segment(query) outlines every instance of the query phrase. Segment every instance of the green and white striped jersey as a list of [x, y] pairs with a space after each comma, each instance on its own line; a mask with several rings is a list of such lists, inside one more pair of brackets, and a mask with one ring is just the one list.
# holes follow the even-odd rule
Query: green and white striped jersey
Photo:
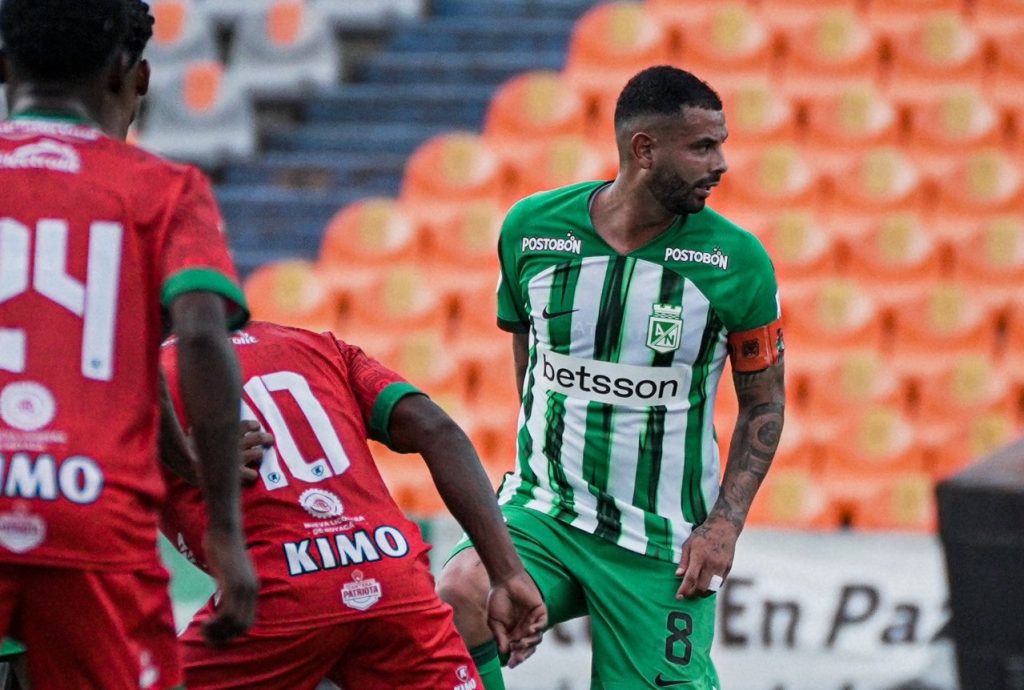
[[777, 285], [771, 261], [758, 239], [708, 208], [681, 219], [647, 245], [627, 255], [618, 255], [595, 231], [587, 208], [593, 194], [604, 182], [582, 183], [534, 195], [518, 202], [507, 214], [499, 242], [498, 324], [505, 330], [530, 334], [529, 360], [519, 418], [516, 471], [506, 479], [499, 493], [499, 502], [535, 509], [639, 553], [675, 562], [693, 526], [702, 523], [718, 495], [720, 477], [719, 454], [713, 427], [713, 405], [727, 353], [726, 335], [767, 325], [780, 317]]

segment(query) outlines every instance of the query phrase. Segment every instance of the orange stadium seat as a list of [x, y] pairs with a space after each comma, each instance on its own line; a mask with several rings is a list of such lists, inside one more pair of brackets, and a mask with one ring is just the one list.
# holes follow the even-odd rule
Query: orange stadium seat
[[192, 0], [156, 0], [150, 2], [151, 12], [154, 18], [153, 37], [146, 50], [146, 57], [153, 67], [152, 88], [158, 88], [182, 69], [189, 62], [199, 60], [218, 60], [218, 52], [213, 24]]
[[814, 208], [822, 201], [822, 179], [810, 161], [796, 146], [786, 143], [765, 145], [748, 158], [742, 158], [734, 163], [723, 179], [722, 185], [716, 192], [717, 202], [727, 213], [736, 212], [742, 216], [744, 208], [763, 213], [764, 209], [786, 205]]
[[556, 137], [547, 142], [545, 146], [536, 150], [533, 156], [512, 169], [515, 197], [520, 198], [537, 192], [587, 180], [610, 179], [615, 177], [617, 166], [617, 158], [604, 157], [584, 137], [568, 135]]
[[[905, 378], [900, 376], [877, 349], [861, 347], [834, 348], [829, 359], [822, 363], [802, 363], [793, 369], [795, 384], [806, 379], [807, 401], [804, 416], [816, 441], [823, 442], [836, 438], [837, 426], [851, 411], [879, 406], [907, 412], [909, 390]], [[800, 360], [796, 357], [794, 363]]]
[[994, 306], [988, 293], [963, 283], [945, 281], [932, 286], [925, 294], [912, 297], [901, 303], [893, 305], [895, 353], [892, 362], [899, 370], [917, 376], [942, 370], [955, 354], [976, 354], [994, 358], [998, 351], [1001, 314]]
[[801, 467], [793, 468], [778, 466], [770, 471], [755, 497], [747, 518], [747, 524], [779, 528], [813, 530], [826, 530], [839, 528], [841, 519], [839, 508], [830, 499], [826, 480], [810, 470]]
[[379, 197], [360, 200], [345, 207], [332, 217], [324, 231], [318, 259], [319, 269], [341, 293], [366, 285], [378, 270], [398, 262], [411, 260], [418, 254], [417, 227], [396, 201], [389, 198]]
[[389, 491], [401, 509], [408, 515], [418, 518], [427, 518], [442, 514], [445, 508], [422, 457], [416, 454], [401, 454], [391, 450], [379, 443], [371, 441], [371, 450], [377, 468]]
[[[687, 2], [679, 2], [679, 0], [646, 0], [645, 4], [650, 14], [672, 26], [678, 26], [696, 22], [710, 14], [721, 5], [722, 0], [687, 0]], [[759, 0], [747, 0], [746, 4], [754, 9], [757, 5]], [[682, 37], [675, 35], [674, 40], [681, 43]]]
[[854, 82], [841, 85], [835, 93], [804, 93], [806, 120], [805, 145], [814, 152], [814, 164], [819, 169], [833, 174], [848, 168], [867, 149], [895, 145], [901, 140], [901, 122], [900, 113], [890, 100], [880, 93], [876, 85], [870, 82]]
[[822, 280], [836, 275], [839, 263], [838, 248], [835, 236], [822, 226], [819, 219], [810, 211], [797, 209], [780, 213], [774, 216], [767, 222], [766, 227], [759, 235], [773, 261], [779, 282], [784, 291], [803, 291], [814, 287]]
[[971, 4], [972, 14], [972, 23], [981, 35], [989, 37], [996, 36], [1002, 36], [1024, 30], [1024, 0], [972, 0]]
[[[922, 169], [928, 170], [933, 177], [941, 177], [950, 173], [959, 159], [973, 150], [1001, 145], [1008, 138], [1003, 119], [999, 111], [986, 100], [985, 92], [975, 87], [953, 87], [933, 100], [909, 104], [910, 127], [904, 148]], [[898, 93], [894, 98], [899, 101]]]
[[432, 279], [428, 269], [411, 262], [379, 266], [371, 278], [363, 283], [351, 286], [345, 310], [345, 323], [352, 323], [359, 327], [382, 331], [395, 328], [399, 323], [402, 329], [430, 329], [445, 337], [450, 326], [451, 306], [445, 286]]
[[907, 29], [888, 33], [892, 61], [886, 82], [889, 93], [903, 100], [930, 99], [953, 87], [961, 87], [966, 85], [981, 86], [986, 74], [985, 53], [979, 36], [961, 15], [952, 11], [933, 13], [921, 17], [915, 25]]
[[[786, 50], [782, 71], [782, 84], [785, 91], [795, 97], [812, 96], [816, 98], [848, 88], [852, 85], [875, 81], [881, 76], [882, 60], [882, 38], [865, 24], [855, 10], [847, 6], [855, 3], [843, 2], [840, 7], [821, 11], [809, 11], [805, 6], [797, 22], [792, 22], [784, 30], [782, 36]], [[809, 0], [784, 0], [784, 4], [803, 5], [811, 4]]]
[[910, 471], [881, 483], [873, 491], [857, 500], [852, 507], [852, 519], [854, 527], [861, 530], [908, 531], [934, 533], [937, 527], [937, 512], [933, 477], [925, 471]]
[[821, 282], [814, 292], [789, 295], [782, 286], [783, 321], [789, 350], [799, 352], [802, 359], [822, 365], [833, 360], [836, 350], [854, 347], [880, 349], [886, 344], [887, 324], [873, 294], [855, 282], [834, 279]]
[[927, 218], [931, 207], [930, 191], [919, 170], [902, 150], [896, 147], [884, 146], [866, 149], [849, 162], [846, 167], [831, 176], [830, 196], [828, 206], [830, 223], [837, 228], [860, 229], [880, 213], [900, 211], [919, 213]]
[[948, 174], [938, 180], [936, 228], [946, 236], [955, 237], [969, 230], [982, 215], [1012, 213], [1019, 212], [1024, 205], [1024, 168], [1009, 155], [999, 149], [989, 148], [976, 150], [965, 155]]
[[465, 132], [455, 132], [437, 136], [420, 145], [409, 158], [403, 176], [400, 199], [407, 210], [416, 220], [452, 216], [467, 201], [486, 199], [500, 204], [508, 202], [510, 195], [502, 170], [500, 158], [480, 136]]
[[797, 114], [795, 104], [764, 77], [725, 83], [717, 90], [723, 102], [723, 108], [729, 133], [729, 140], [725, 150], [730, 159], [736, 156], [746, 157], [766, 143], [792, 142], [797, 134]]
[[866, 18], [871, 25], [881, 31], [901, 30], [918, 25], [922, 17], [932, 13], [943, 12], [951, 14], [961, 14], [965, 4], [962, 0], [870, 0], [867, 4]]
[[299, 260], [287, 260], [264, 265], [254, 271], [244, 283], [244, 289], [253, 318], [316, 330], [334, 330], [340, 309], [337, 296], [331, 291], [329, 284], [312, 263]]
[[948, 425], [951, 419], [962, 420], [984, 413], [992, 413], [1011, 419], [1015, 417], [1018, 411], [1016, 392], [1005, 369], [994, 363], [990, 353], [951, 355], [944, 366], [935, 372], [923, 373], [915, 378], [914, 385], [916, 393], [916, 413], [923, 425]]
[[634, 74], [649, 66], [669, 63], [672, 57], [669, 34], [658, 20], [639, 2], [607, 2], [589, 9], [575, 24], [570, 39], [564, 74], [566, 78], [590, 98], [595, 105], [600, 96], [609, 92], [617, 94]]
[[715, 87], [740, 78], [756, 78], [776, 76], [778, 67], [773, 35], [757, 14], [742, 2], [723, 2], [707, 15], [701, 16], [694, 22], [668, 26], [682, 35], [682, 51], [676, 58], [677, 64], [695, 74]]
[[505, 158], [520, 161], [527, 159], [538, 149], [546, 145], [547, 140], [555, 136], [570, 135], [583, 136], [588, 130], [588, 112], [585, 97], [557, 71], [532, 71], [515, 77], [504, 83], [493, 96], [488, 107], [483, 128], [483, 136], [490, 146]]
[[1019, 417], [1015, 418], [999, 411], [957, 416], [955, 420], [950, 421], [950, 416], [946, 414], [944, 426], [941, 419], [929, 428], [929, 443], [928, 470], [936, 480], [943, 479], [949, 476], [1013, 441], [1024, 433]]
[[760, 0], [758, 8], [765, 22], [770, 26], [788, 29], [805, 25], [808, 17], [818, 16], [840, 12], [851, 14], [858, 12], [860, 0]]
[[1015, 213], [986, 216], [956, 239], [954, 246], [955, 256], [954, 266], [955, 274], [959, 279], [974, 285], [984, 285], [996, 295], [1001, 303], [1007, 306], [1020, 299], [1021, 289], [1024, 284], [1024, 215]]
[[824, 447], [824, 473], [829, 479], [833, 496], [836, 500], [855, 502], [866, 499], [877, 493], [880, 487], [910, 473], [926, 472], [925, 452], [912, 423], [898, 408], [886, 406], [872, 406], [867, 408], [851, 410], [844, 416], [837, 428], [834, 436]]
[[898, 213], [881, 214], [871, 222], [863, 233], [846, 241], [847, 252], [844, 273], [859, 282], [872, 284], [872, 288], [883, 304], [903, 300], [926, 291], [940, 278], [947, 277], [951, 270], [943, 245], [936, 241], [935, 235], [926, 228], [918, 214]]
[[477, 274], [478, 271], [485, 271], [489, 274], [488, 283], [493, 283], [497, 276], [498, 264], [496, 249], [499, 234], [505, 213], [505, 208], [492, 200], [469, 200], [450, 215], [440, 219], [424, 218], [422, 229], [425, 253], [420, 259], [448, 273], [449, 269]]
[[[1024, 28], [1018, 28], [1013, 31], [997, 37], [993, 40], [995, 51], [995, 60], [988, 86], [987, 93], [992, 101], [1000, 106], [1020, 108], [1020, 95], [1024, 89]], [[1018, 128], [1022, 121], [1018, 120]]]

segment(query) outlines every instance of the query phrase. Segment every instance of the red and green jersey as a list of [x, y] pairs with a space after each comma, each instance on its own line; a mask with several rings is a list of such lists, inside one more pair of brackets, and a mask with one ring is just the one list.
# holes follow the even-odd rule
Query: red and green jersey
[[[358, 349], [331, 336], [257, 321], [232, 338], [243, 372], [243, 418], [255, 419], [275, 437], [275, 445], [264, 454], [256, 484], [243, 489], [243, 511], [248, 544], [261, 584], [258, 629], [299, 630], [307, 626], [348, 618], [414, 610], [437, 603], [424, 543], [416, 526], [405, 517], [389, 493], [372, 458], [367, 438], [387, 444], [391, 411], [402, 398], [420, 391]], [[201, 546], [206, 519], [199, 491], [166, 472], [169, 488], [162, 527], [168, 538], [202, 567], [205, 557]], [[163, 360], [179, 412], [172, 342], [164, 350]]]
[[154, 562], [158, 508], [164, 491], [157, 466], [158, 361], [167, 305], [182, 292], [201, 290], [223, 294], [236, 324], [248, 316], [221, 228], [222, 223], [207, 180], [195, 168], [173, 164], [103, 135], [91, 126], [52, 118], [30, 117], [0, 123], [0, 521], [0, 562], [102, 569], [129, 569]]
[[603, 182], [587, 182], [533, 195], [517, 203], [506, 216], [499, 242], [501, 278], [498, 288], [498, 323], [507, 331], [529, 334], [529, 359], [519, 420], [517, 466], [500, 491], [500, 502], [535, 509], [636, 552], [665, 560], [678, 561], [682, 544], [694, 525], [702, 523], [719, 492], [719, 454], [713, 426], [713, 406], [727, 354], [727, 336], [769, 324], [781, 316], [773, 265], [758, 239], [708, 208], [679, 219], [651, 242], [626, 255], [619, 254], [598, 235], [590, 219], [589, 202]]

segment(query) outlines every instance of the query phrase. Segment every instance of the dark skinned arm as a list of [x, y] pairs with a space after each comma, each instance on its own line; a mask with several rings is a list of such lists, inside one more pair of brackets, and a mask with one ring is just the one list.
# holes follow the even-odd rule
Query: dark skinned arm
[[248, 630], [254, 621], [258, 581], [246, 551], [240, 508], [240, 457], [238, 439], [241, 382], [238, 361], [227, 335], [224, 300], [211, 292], [188, 292], [176, 297], [170, 305], [174, 333], [177, 337], [178, 381], [186, 416], [191, 421], [192, 439], [198, 460], [198, 474], [209, 522], [205, 538], [208, 563], [217, 582], [220, 594], [216, 615], [204, 626], [204, 634], [211, 644], [224, 644]]
[[440, 495], [449, 511], [470, 537], [490, 579], [491, 589], [488, 601], [488, 622], [502, 650], [507, 651], [515, 644], [538, 635], [546, 625], [547, 613], [540, 594], [513, 547], [488, 478], [469, 439], [459, 426], [438, 406], [424, 395], [408, 395], [398, 402], [391, 414], [389, 432], [392, 448], [401, 452], [415, 452], [423, 456]]
[[162, 464], [181, 479], [193, 486], [198, 486], [198, 479], [195, 469], [195, 459], [184, 432], [178, 420], [170, 395], [164, 372], [160, 370], [160, 416], [159, 439], [159, 457]]
[[696, 527], [684, 545], [678, 573], [683, 578], [677, 597], [707, 596], [711, 593], [707, 586], [714, 575], [726, 578], [732, 566], [736, 543], [754, 498], [771, 465], [777, 449], [783, 427], [785, 402], [784, 379], [784, 363], [781, 359], [762, 371], [733, 374], [739, 405], [739, 409], [719, 496], [704, 523]]

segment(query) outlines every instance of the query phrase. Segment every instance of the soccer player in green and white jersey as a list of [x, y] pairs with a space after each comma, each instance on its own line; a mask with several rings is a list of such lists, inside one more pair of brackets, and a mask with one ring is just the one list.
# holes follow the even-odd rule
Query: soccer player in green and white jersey
[[[518, 202], [506, 216], [499, 243], [498, 325], [510, 333], [521, 400], [516, 468], [500, 489], [500, 499], [515, 546], [549, 606], [549, 624], [591, 614], [593, 641], [592, 689], [610, 690], [671, 687], [718, 690], [719, 684], [710, 656], [716, 592], [731, 569], [736, 543], [754, 496], [775, 455], [784, 419], [783, 346], [777, 285], [771, 262], [759, 240], [706, 206], [706, 199], [727, 169], [722, 147], [727, 135], [720, 99], [708, 85], [686, 71], [664, 66], [646, 69], [627, 83], [616, 104], [615, 127], [620, 163], [614, 182], [587, 182], [536, 194]], [[456, 622], [476, 660], [487, 690], [503, 688], [499, 661], [485, 621], [487, 578], [471, 545], [464, 540], [444, 568], [438, 589], [456, 611]], [[713, 424], [713, 406], [727, 355], [731, 359], [740, 409], [723, 478]], [[513, 652], [510, 666], [523, 661], [540, 639], [536, 638]]]

